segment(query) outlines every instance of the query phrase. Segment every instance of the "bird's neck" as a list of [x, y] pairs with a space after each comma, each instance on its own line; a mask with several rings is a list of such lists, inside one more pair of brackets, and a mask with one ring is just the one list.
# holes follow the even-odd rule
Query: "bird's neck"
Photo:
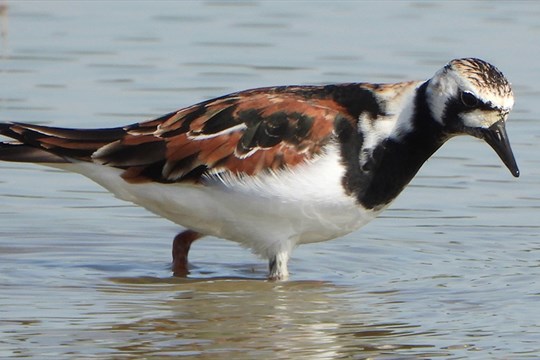
[[[443, 144], [446, 138], [441, 126], [433, 118], [426, 101], [426, 82], [416, 90], [408, 111], [407, 119], [401, 118], [395, 121], [408, 121], [408, 126], [401, 126], [399, 136], [390, 136], [380, 141], [374, 146], [365, 149], [361, 131], [358, 136], [349, 138], [350, 145], [342, 145], [342, 153], [347, 165], [347, 170], [343, 180], [345, 187], [350, 194], [356, 197], [359, 204], [368, 209], [382, 209], [395, 199], [416, 174], [425, 161]], [[349, 148], [348, 153], [343, 152], [345, 148]], [[368, 155], [368, 159], [361, 159]]]

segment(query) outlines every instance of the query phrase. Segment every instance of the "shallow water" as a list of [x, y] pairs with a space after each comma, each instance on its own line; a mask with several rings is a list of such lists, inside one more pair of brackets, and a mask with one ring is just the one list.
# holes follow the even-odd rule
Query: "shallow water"
[[540, 125], [535, 107], [540, 91], [540, 46], [540, 2], [330, 2], [182, 2], [52, 2], [6, 1], [7, 11], [1, 12], [0, 119], [80, 127], [113, 126], [151, 118], [198, 101], [240, 89], [271, 85], [366, 81], [386, 82], [427, 78], [453, 57], [477, 56], [495, 63], [512, 81], [517, 102], [507, 127], [523, 176], [514, 180], [487, 146], [471, 138], [454, 139], [441, 149], [388, 211], [360, 231], [338, 240], [297, 248], [290, 263], [293, 280], [283, 283], [265, 282], [266, 264], [237, 245], [213, 238], [195, 243], [192, 253], [193, 269], [190, 279], [173, 279], [169, 273], [170, 245], [178, 227], [117, 199], [82, 177], [32, 165], [0, 163], [0, 357], [73, 358], [148, 358], [189, 357], [206, 359], [299, 358], [319, 359], [532, 358], [540, 357], [540, 240], [540, 168], [539, 155]]

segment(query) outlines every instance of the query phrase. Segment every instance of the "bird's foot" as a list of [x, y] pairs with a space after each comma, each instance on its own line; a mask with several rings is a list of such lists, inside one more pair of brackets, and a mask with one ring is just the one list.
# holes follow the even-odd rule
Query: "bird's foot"
[[277, 254], [269, 260], [269, 271], [268, 280], [273, 281], [283, 281], [288, 279], [289, 275], [288, 271], [288, 267], [289, 253], [287, 252], [282, 252]]
[[192, 243], [203, 235], [191, 230], [185, 230], [177, 235], [174, 239], [172, 249], [172, 271], [174, 276], [179, 277], [185, 277], [189, 274], [188, 263], [188, 254]]

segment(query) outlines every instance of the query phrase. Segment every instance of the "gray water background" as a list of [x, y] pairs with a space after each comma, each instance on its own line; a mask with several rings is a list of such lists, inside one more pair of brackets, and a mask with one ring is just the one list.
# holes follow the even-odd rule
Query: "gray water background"
[[540, 88], [540, 2], [441, 2], [355, 2], [261, 1], [152, 2], [0, 1], [0, 120], [73, 127], [110, 127], [148, 119], [197, 102], [240, 89], [283, 84], [313, 84], [360, 81], [387, 82], [428, 78], [451, 58], [476, 56], [496, 64], [512, 82], [517, 101], [507, 127], [523, 176], [514, 180], [490, 148], [474, 138], [454, 138], [433, 157], [389, 210], [362, 230], [333, 241], [297, 248], [290, 263], [292, 280], [282, 283], [265, 282], [266, 263], [235, 244], [212, 238], [194, 244], [191, 256], [194, 268], [188, 280], [172, 278], [169, 269], [171, 239], [180, 228], [117, 199], [83, 177], [29, 164], [0, 163], [0, 358], [77, 359], [81, 358], [320, 359], [534, 359], [540, 357], [540, 183], [538, 103]]

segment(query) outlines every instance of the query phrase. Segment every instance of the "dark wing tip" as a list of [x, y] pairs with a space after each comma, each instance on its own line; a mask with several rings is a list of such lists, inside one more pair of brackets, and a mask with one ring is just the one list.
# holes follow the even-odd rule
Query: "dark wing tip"
[[68, 162], [65, 158], [47, 151], [37, 148], [21, 144], [0, 143], [0, 160], [4, 161], [17, 162], [47, 163], [64, 163]]
[[0, 149], [1, 153], [0, 158], [6, 161], [37, 162], [41, 163], [48, 162], [58, 163], [59, 162], [70, 162], [69, 158], [90, 161], [92, 154], [98, 149], [121, 137], [126, 131], [122, 128], [100, 129], [75, 129], [52, 127], [31, 124], [19, 123], [0, 123], [0, 134], [15, 140], [12, 142], [2, 142]]

